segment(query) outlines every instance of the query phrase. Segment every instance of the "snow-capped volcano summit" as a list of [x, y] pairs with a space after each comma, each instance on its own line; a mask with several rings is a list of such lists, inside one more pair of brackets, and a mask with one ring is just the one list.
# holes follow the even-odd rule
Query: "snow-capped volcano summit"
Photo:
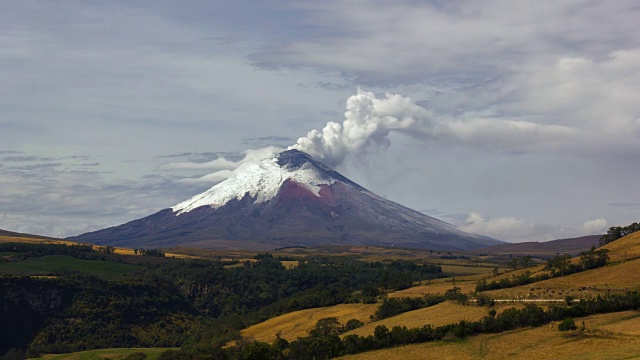
[[305, 153], [297, 150], [287, 150], [271, 158], [237, 169], [234, 176], [187, 200], [155, 214], [119, 226], [81, 235], [72, 240], [130, 247], [168, 247], [180, 245], [213, 248], [239, 248], [265, 250], [286, 246], [302, 246], [332, 244], [392, 245], [447, 250], [469, 250], [497, 244], [496, 240], [464, 232], [451, 225], [380, 197], [376, 195]]
[[179, 215], [193, 210], [205, 205], [216, 209], [226, 204], [232, 199], [241, 200], [247, 195], [254, 199], [254, 203], [264, 203], [274, 198], [287, 180], [293, 181], [319, 197], [320, 185], [330, 185], [339, 179], [355, 186], [360, 187], [325, 165], [316, 161], [307, 154], [297, 150], [287, 150], [272, 158], [265, 159], [261, 163], [248, 165], [238, 174], [214, 186], [205, 192], [197, 195], [171, 208]]

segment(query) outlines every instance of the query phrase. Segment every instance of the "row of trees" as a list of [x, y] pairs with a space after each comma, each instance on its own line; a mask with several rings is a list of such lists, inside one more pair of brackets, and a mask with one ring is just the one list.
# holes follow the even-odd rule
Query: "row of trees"
[[100, 257], [97, 254], [90, 245], [76, 245], [54, 244], [40, 244], [0, 242], [0, 252], [3, 252], [11, 254], [6, 256], [10, 261], [18, 261], [30, 258], [36, 258], [51, 255], [66, 255], [79, 258], [85, 258], [94, 259]]
[[572, 262], [570, 256], [566, 255], [558, 255], [548, 261], [544, 269], [551, 271], [551, 277], [561, 276], [596, 268], [606, 265], [609, 258], [609, 250], [605, 249], [597, 249], [593, 245], [590, 250], [585, 252], [581, 252], [577, 263]]
[[[116, 248], [109, 246], [103, 246], [95, 247], [91, 245], [73, 244], [74, 245], [47, 243], [28, 243], [4, 242], [0, 244], [0, 252], [10, 253], [5, 258], [9, 261], [19, 261], [31, 258], [37, 258], [52, 255], [65, 255], [81, 259], [90, 260], [113, 260], [117, 259], [123, 261], [122, 257], [118, 258], [114, 256]], [[143, 255], [157, 257], [164, 257], [165, 255], [161, 250], [153, 249], [134, 249], [135, 255]]]
[[521, 267], [525, 268], [533, 265], [534, 263], [532, 256], [526, 255], [528, 256], [516, 257], [512, 258], [509, 262], [509, 266], [513, 269], [517, 269], [517, 268]]
[[640, 223], [636, 222], [624, 227], [615, 226], [609, 228], [608, 233], [600, 237], [599, 241], [599, 245], [603, 246], [611, 242], [633, 233], [639, 231], [640, 231]]

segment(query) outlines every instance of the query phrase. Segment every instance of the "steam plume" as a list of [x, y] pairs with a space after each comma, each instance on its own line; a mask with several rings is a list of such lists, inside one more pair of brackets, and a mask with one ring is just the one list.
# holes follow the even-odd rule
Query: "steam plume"
[[397, 95], [387, 94], [385, 98], [379, 99], [372, 93], [358, 89], [357, 94], [352, 96], [347, 100], [344, 123], [328, 122], [322, 131], [312, 130], [307, 135], [298, 139], [297, 143], [289, 148], [304, 151], [330, 166], [340, 165], [348, 154], [361, 152], [372, 146], [388, 146], [390, 142], [388, 136], [393, 130], [413, 135], [421, 134], [429, 125], [429, 119], [431, 115], [427, 110], [413, 103], [410, 98]]
[[445, 142], [484, 148], [493, 148], [499, 150], [525, 150], [529, 148], [550, 146], [576, 135], [574, 129], [553, 125], [542, 125], [530, 122], [496, 118], [454, 119], [443, 117], [438, 117], [430, 111], [414, 103], [410, 98], [395, 94], [388, 94], [383, 98], [376, 98], [374, 94], [358, 89], [357, 93], [348, 99], [344, 123], [328, 122], [322, 131], [313, 130], [291, 147], [308, 153], [331, 166], [339, 166], [348, 154], [358, 154], [373, 146], [386, 146], [390, 145], [389, 134], [395, 132], [423, 139], [437, 139]]
[[[414, 103], [410, 98], [395, 94], [388, 94], [378, 99], [373, 93], [360, 90], [347, 100], [344, 122], [340, 123], [331, 121], [320, 131], [312, 130], [304, 137], [299, 138], [289, 149], [297, 149], [305, 152], [330, 166], [335, 167], [343, 163], [348, 154], [361, 154], [372, 148], [390, 146], [389, 134], [395, 132], [422, 139], [437, 139], [443, 142], [481, 148], [491, 148], [502, 151], [525, 150], [535, 148], [552, 147], [578, 135], [574, 129], [562, 126], [537, 124], [531, 122], [496, 118], [454, 119], [443, 117], [438, 117], [430, 111]], [[271, 157], [284, 150], [277, 146], [245, 151], [245, 157], [236, 163], [222, 158], [208, 163], [195, 165], [200, 168], [208, 167], [215, 172], [197, 179], [186, 179], [187, 182], [217, 182], [233, 176], [247, 164], [254, 164], [265, 158]], [[185, 163], [167, 165], [166, 169], [188, 167]]]

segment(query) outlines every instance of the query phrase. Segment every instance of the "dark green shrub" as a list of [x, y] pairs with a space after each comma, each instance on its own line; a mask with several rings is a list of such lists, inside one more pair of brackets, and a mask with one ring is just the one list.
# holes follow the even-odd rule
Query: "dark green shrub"
[[576, 330], [577, 328], [573, 319], [571, 318], [566, 318], [558, 325], [558, 329], [561, 331], [565, 331]]

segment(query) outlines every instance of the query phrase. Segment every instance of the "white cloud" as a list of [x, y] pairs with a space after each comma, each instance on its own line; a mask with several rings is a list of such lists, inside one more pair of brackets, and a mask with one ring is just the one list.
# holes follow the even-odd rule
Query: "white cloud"
[[573, 227], [565, 225], [557, 225], [547, 224], [510, 217], [487, 217], [477, 213], [470, 213], [466, 219], [458, 224], [459, 228], [464, 231], [483, 235], [510, 242], [541, 241], [545, 241], [589, 235], [596, 235], [605, 233], [607, 228], [607, 221], [602, 218], [586, 221], [580, 226]]
[[176, 171], [185, 170], [230, 170], [234, 169], [238, 166], [235, 162], [228, 160], [223, 157], [219, 158], [211, 161], [199, 163], [189, 162], [184, 161], [182, 162], [175, 162], [164, 164], [159, 167], [159, 170], [169, 171], [178, 170]]
[[528, 238], [535, 234], [536, 227], [534, 223], [509, 217], [493, 218], [487, 218], [478, 213], [470, 213], [466, 220], [458, 227], [464, 231], [479, 234], [502, 240], [515, 242], [518, 240]]
[[606, 232], [608, 228], [608, 223], [606, 219], [601, 218], [597, 219], [591, 220], [585, 222], [582, 226], [582, 233], [586, 235], [594, 235], [607, 233]]
[[186, 170], [201, 169], [208, 170], [212, 169], [217, 170], [212, 173], [197, 177], [189, 177], [178, 180], [178, 182], [189, 184], [206, 184], [213, 185], [226, 179], [232, 177], [241, 172], [248, 166], [253, 164], [257, 164], [262, 160], [272, 157], [284, 149], [273, 146], [263, 147], [265, 148], [245, 150], [243, 158], [235, 162], [221, 158], [208, 163], [203, 164], [183, 162], [166, 164], [162, 166], [161, 169], [170, 170]]
[[560, 1], [542, 6], [534, 2], [472, 1], [449, 2], [381, 1], [374, 0], [354, 2], [334, 1], [296, 3], [300, 8], [304, 9], [315, 26], [325, 31], [319, 36], [290, 41], [275, 49], [267, 49], [257, 56], [258, 61], [271, 64], [284, 64], [342, 69], [359, 76], [361, 81], [420, 81], [426, 78], [436, 79], [443, 75], [457, 80], [485, 75], [489, 78], [496, 72], [508, 73], [518, 70], [525, 63], [540, 63], [569, 51], [580, 52], [593, 56], [625, 47], [640, 45], [640, 40], [633, 35], [639, 11], [630, 3], [586, 3], [578, 1]]

